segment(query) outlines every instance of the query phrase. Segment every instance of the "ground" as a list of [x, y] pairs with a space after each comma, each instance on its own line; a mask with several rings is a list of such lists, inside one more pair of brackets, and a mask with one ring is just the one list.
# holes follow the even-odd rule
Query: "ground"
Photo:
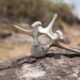
[[[14, 67], [6, 69], [0, 70], [0, 80], [80, 80], [80, 57], [79, 53], [77, 56], [77, 53], [73, 54], [72, 54], [73, 52], [70, 53], [70, 52], [63, 49], [64, 50], [57, 48], [53, 48], [55, 49], [47, 53], [47, 55], [43, 58], [37, 59], [35, 62], [31, 63], [27, 63], [27, 62], [22, 64], [19, 66]], [[29, 36], [26, 36], [26, 34], [22, 35], [23, 34], [13, 34], [12, 36], [7, 38], [8, 39], [0, 39], [0, 63], [6, 60], [8, 60], [12, 58], [17, 57], [23, 56], [30, 55], [31, 47], [31, 38], [29, 41]]]
[[78, 56], [74, 56], [70, 57], [72, 56], [60, 55], [52, 55], [53, 53], [50, 54], [46, 56], [47, 57], [41, 59], [37, 59], [37, 61], [33, 63], [29, 64], [28, 63], [24, 63], [23, 65], [19, 67], [11, 68], [4, 70], [0, 71], [0, 80], [80, 80], [80, 58]]
[[[34, 63], [24, 63], [21, 65], [20, 66], [6, 69], [0, 70], [0, 80], [80, 80], [80, 55], [74, 55], [77, 53], [73, 54], [70, 55], [68, 51], [62, 50], [63, 49], [54, 48], [54, 50], [48, 53], [47, 54], [44, 58], [37, 59]], [[1, 54], [0, 56], [1, 56], [0, 58], [2, 61], [10, 58], [10, 57], [14, 57], [21, 56], [23, 52], [23, 54], [24, 56], [28, 54], [29, 50], [29, 44], [27, 42], [23, 43], [23, 41], [19, 43], [20, 44], [16, 43], [14, 45], [12, 49], [12, 45], [14, 44], [10, 44], [6, 45], [7, 44], [5, 41], [5, 45], [1, 46], [0, 50]], [[4, 53], [5, 51], [6, 55]], [[66, 54], [67, 52], [68, 54], [68, 55]], [[26, 52], [28, 53], [25, 53]], [[14, 54], [15, 53], [17, 54]]]

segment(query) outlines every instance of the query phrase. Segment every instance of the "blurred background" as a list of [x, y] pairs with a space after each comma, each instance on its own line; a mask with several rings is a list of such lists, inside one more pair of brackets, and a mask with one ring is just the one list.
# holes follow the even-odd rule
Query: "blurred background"
[[25, 21], [29, 23], [31, 23], [37, 20], [39, 20], [43, 22], [45, 23], [43, 24], [47, 24], [50, 19], [53, 15], [54, 13], [58, 13], [62, 18], [65, 17], [65, 18], [68, 17], [72, 19], [73, 21], [75, 17], [76, 18], [80, 19], [80, 10], [79, 12], [80, 7], [79, 2], [80, 4], [80, 0], [75, 1], [77, 0], [39, 0], [41, 1], [35, 0], [0, 0], [0, 22], [13, 22], [11, 23], [16, 22], [23, 21], [21, 22]]
[[45, 24], [47, 24], [50, 19], [53, 15], [54, 13], [58, 13], [61, 18], [65, 18], [65, 22], [66, 21], [68, 22], [73, 20], [74, 21], [78, 20], [79, 18], [80, 20], [80, 12], [79, 8], [80, 10], [80, 6], [79, 3], [80, 5], [80, 0], [75, 1], [77, 0], [39, 0], [41, 1], [35, 0], [0, 0], [0, 22], [13, 22], [11, 23], [16, 22], [23, 21], [21, 22], [25, 21], [29, 23], [35, 22], [35, 21], [39, 20], [43, 22]]
[[[48, 25], [52, 18], [54, 13], [57, 13], [58, 14], [58, 18], [56, 22], [55, 23], [56, 26], [63, 26], [67, 25], [70, 29], [71, 31], [66, 33], [68, 34], [73, 34], [72, 33], [77, 34], [76, 33], [78, 34], [78, 38], [75, 38], [79, 40], [78, 41], [74, 40], [72, 35], [72, 38], [70, 35], [69, 37], [72, 42], [73, 40], [72, 46], [76, 44], [77, 41], [79, 43], [80, 39], [80, 32], [79, 34], [80, 30], [80, 0], [0, 0], [0, 59], [5, 59], [13, 57], [24, 54], [25, 55], [27, 54], [25, 53], [30, 53], [29, 45], [30, 47], [31, 45], [32, 44], [28, 44], [31, 40], [32, 42], [32, 38], [27, 35], [24, 32], [17, 29], [12, 26], [15, 24], [19, 24], [23, 25], [21, 27], [25, 28], [25, 26], [28, 27], [34, 22], [38, 20], [42, 22], [44, 27]], [[73, 32], [71, 33], [69, 32]], [[26, 41], [27, 41], [28, 41], [27, 43]], [[25, 41], [26, 43], [25, 45]]]

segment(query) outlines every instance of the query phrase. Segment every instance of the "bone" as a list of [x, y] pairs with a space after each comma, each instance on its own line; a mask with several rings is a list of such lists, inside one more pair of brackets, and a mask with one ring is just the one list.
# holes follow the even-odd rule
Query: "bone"
[[54, 14], [53, 18], [49, 25], [47, 27], [48, 30], [51, 31], [52, 31], [52, 28], [55, 21], [58, 16], [57, 14]]
[[57, 30], [56, 33], [58, 33], [59, 37], [59, 39], [64, 40], [63, 34], [61, 30]]
[[42, 26], [42, 23], [39, 21], [37, 21], [35, 22], [31, 25], [33, 28], [40, 26]]
[[49, 44], [51, 41], [51, 40], [47, 35], [43, 34], [42, 34], [38, 36], [38, 39], [37, 39], [40, 44], [45, 46]]
[[29, 32], [29, 30], [26, 30], [17, 25], [15, 25], [13, 26], [25, 32]]
[[49, 25], [45, 28], [44, 28], [41, 26], [38, 27], [38, 31], [41, 33], [43, 33], [47, 35], [52, 39], [54, 39], [54, 40], [58, 38], [58, 35], [55, 33], [53, 33], [52, 28], [55, 21], [57, 17], [57, 14], [54, 14], [54, 16], [52, 20]]
[[32, 44], [31, 52], [33, 57], [38, 58], [45, 57], [48, 51], [49, 47], [45, 46], [39, 44], [38, 41], [34, 40]]
[[80, 55], [80, 50], [79, 50], [72, 48], [69, 47], [60, 42], [59, 41], [57, 47], [67, 50], [73, 52], [79, 53]]
[[24, 29], [17, 25], [14, 25], [14, 27], [19, 29], [27, 33], [31, 36], [33, 36], [32, 33], [33, 33], [33, 29], [29, 30]]
[[[61, 30], [58, 30], [54, 32], [53, 33], [52, 28], [57, 17], [57, 14], [54, 14], [54, 16], [52, 20], [49, 25], [45, 28], [42, 27], [42, 23], [39, 21], [34, 22], [31, 26], [31, 28], [34, 30], [30, 33], [34, 34], [33, 37], [32, 47], [31, 51], [31, 55], [36, 58], [45, 57], [49, 49], [52, 45], [55, 45], [56, 46], [57, 44], [57, 47], [69, 50], [71, 51], [80, 53], [79, 51], [69, 48], [63, 45], [58, 41], [63, 40], [64, 40], [64, 38], [63, 34]], [[28, 31], [16, 25], [15, 26], [15, 27], [21, 29], [23, 31], [27, 32], [27, 33], [31, 31]], [[46, 42], [43, 38], [46, 36], [42, 36], [41, 32], [42, 33], [45, 35], [47, 35], [47, 37]], [[57, 42], [56, 45], [55, 44], [55, 40]]]

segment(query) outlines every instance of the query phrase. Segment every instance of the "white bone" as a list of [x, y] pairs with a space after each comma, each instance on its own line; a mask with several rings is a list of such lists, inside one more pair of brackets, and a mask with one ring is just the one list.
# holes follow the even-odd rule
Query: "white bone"
[[62, 39], [64, 39], [62, 31], [58, 30], [56, 31], [59, 35], [60, 39], [64, 40]]
[[38, 31], [41, 33], [47, 34], [50, 38], [55, 39], [59, 38], [58, 37], [58, 35], [57, 34], [52, 32], [52, 28], [55, 20], [57, 18], [57, 14], [54, 14], [54, 16], [52, 20], [49, 25], [45, 28], [44, 28], [41, 26], [38, 27]]
[[[40, 26], [42, 26], [42, 23], [39, 21], [34, 22], [31, 26], [33, 28]], [[30, 31], [23, 28], [19, 27], [21, 26], [15, 25], [13, 26], [25, 32], [29, 32]]]
[[13, 26], [25, 32], [29, 32], [29, 30], [24, 29], [17, 25], [15, 25]]
[[31, 25], [33, 28], [40, 26], [42, 26], [42, 23], [39, 21], [37, 21], [35, 22]]
[[13, 26], [23, 31], [29, 33], [33, 31], [31, 30], [27, 30], [23, 28], [19, 27], [21, 26], [15, 25]]

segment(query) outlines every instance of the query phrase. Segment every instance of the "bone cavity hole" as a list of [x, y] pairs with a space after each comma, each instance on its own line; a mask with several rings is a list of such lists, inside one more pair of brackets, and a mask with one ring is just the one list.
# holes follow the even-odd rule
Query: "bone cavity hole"
[[38, 36], [38, 41], [41, 45], [45, 45], [45, 46], [49, 44], [51, 40], [46, 34], [42, 34]]

